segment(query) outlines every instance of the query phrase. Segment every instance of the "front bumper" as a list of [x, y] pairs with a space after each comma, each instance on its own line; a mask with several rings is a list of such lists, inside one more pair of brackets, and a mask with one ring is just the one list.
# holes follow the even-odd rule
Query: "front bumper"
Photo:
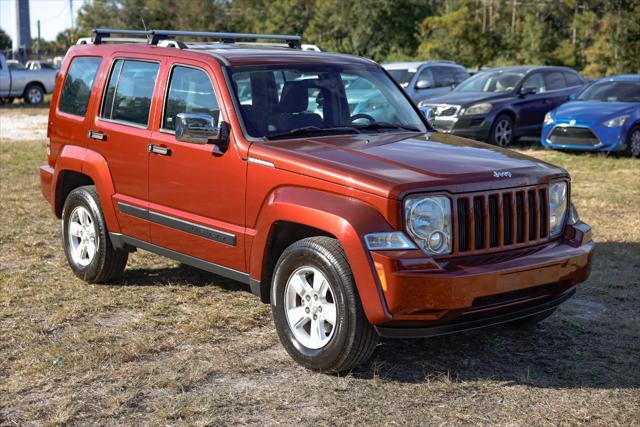
[[[561, 303], [564, 295], [573, 290], [577, 284], [587, 279], [590, 273], [593, 245], [590, 227], [582, 222], [572, 226], [567, 226], [563, 238], [537, 246], [491, 254], [456, 259], [438, 260], [428, 257], [420, 251], [383, 251], [371, 253], [386, 304], [393, 320], [377, 326], [380, 334], [386, 336], [425, 336], [459, 331], [504, 322], [554, 308], [553, 302]], [[419, 333], [399, 331], [406, 328], [419, 329]]]
[[[588, 123], [575, 121], [571, 122], [564, 120], [543, 127], [541, 138], [542, 145], [549, 148], [580, 151], [620, 151], [626, 149], [626, 141], [624, 127], [609, 128], [601, 124]], [[586, 135], [586, 137], [562, 137], [565, 133], [570, 136], [574, 132], [577, 136]]]
[[491, 123], [491, 119], [486, 116], [435, 116], [431, 122], [433, 127], [437, 130], [444, 133], [449, 133], [466, 138], [478, 140], [488, 140], [490, 132]]

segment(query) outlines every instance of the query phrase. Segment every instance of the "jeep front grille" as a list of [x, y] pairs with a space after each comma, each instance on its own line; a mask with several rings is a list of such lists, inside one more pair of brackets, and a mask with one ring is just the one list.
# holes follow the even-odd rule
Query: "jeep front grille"
[[468, 255], [476, 253], [483, 253], [532, 245], [549, 240], [548, 226], [547, 197], [547, 186], [534, 186], [518, 189], [457, 195], [453, 197], [453, 212], [454, 234], [452, 255]]

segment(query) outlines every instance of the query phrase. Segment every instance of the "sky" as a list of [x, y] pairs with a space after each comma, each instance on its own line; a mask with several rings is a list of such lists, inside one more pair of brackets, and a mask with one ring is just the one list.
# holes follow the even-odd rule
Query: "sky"
[[[41, 37], [46, 40], [54, 40], [58, 33], [71, 26], [70, 4], [70, 0], [30, 0], [31, 34], [33, 40], [37, 37], [37, 20], [41, 20]], [[15, 0], [0, 0], [0, 27], [9, 34], [12, 39], [15, 39], [16, 30], [15, 27]], [[76, 20], [78, 10], [83, 4], [90, 0], [72, 0], [73, 5], [74, 21]]]

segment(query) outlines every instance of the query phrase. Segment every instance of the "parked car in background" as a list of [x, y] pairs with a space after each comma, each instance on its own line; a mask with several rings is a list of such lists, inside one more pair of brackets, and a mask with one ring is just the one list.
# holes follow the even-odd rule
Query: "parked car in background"
[[55, 66], [52, 62], [37, 60], [29, 60], [25, 65], [26, 68], [30, 70], [56, 70], [58, 67]]
[[571, 94], [576, 94], [585, 83], [581, 76], [574, 70], [563, 67], [537, 66], [501, 67], [479, 72], [459, 85], [449, 94], [419, 103], [419, 106], [430, 122], [437, 130], [479, 140], [484, 140], [499, 146], [506, 147], [522, 136], [536, 136], [540, 134], [544, 117], [547, 112], [569, 100]]
[[541, 139], [542, 145], [550, 148], [591, 151], [622, 151], [635, 157], [640, 157], [640, 74], [625, 75], [603, 78], [585, 87], [575, 100], [567, 103], [546, 114]]
[[12, 65], [6, 60], [4, 55], [0, 53], [0, 103], [8, 102], [11, 103], [16, 98], [23, 98], [26, 103], [31, 104], [39, 104], [43, 102], [45, 94], [53, 92], [57, 70], [44, 70], [34, 71], [28, 70], [23, 66]]
[[396, 82], [400, 84], [415, 103], [448, 93], [457, 85], [468, 78], [470, 76], [466, 68], [451, 61], [426, 61], [424, 62], [398, 62], [383, 64], [383, 66]]

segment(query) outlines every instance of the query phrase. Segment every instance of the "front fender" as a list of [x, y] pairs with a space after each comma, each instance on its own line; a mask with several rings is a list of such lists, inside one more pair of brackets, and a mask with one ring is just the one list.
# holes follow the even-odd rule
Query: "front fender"
[[101, 208], [109, 231], [114, 232], [120, 232], [120, 228], [111, 199], [115, 191], [109, 169], [106, 160], [98, 153], [89, 149], [72, 145], [65, 145], [56, 161], [51, 185], [55, 192], [54, 210], [60, 218], [64, 201], [58, 196], [62, 190], [62, 180], [60, 179], [66, 171], [71, 171], [84, 174], [90, 178], [93, 182], [99, 195]]
[[[278, 221], [286, 221], [320, 229], [336, 237], [342, 245], [350, 265], [366, 316], [371, 324], [379, 324], [391, 319], [384, 300], [384, 296], [374, 273], [373, 262], [364, 243], [364, 237], [367, 233], [391, 231], [392, 227], [375, 208], [359, 200], [318, 190], [296, 187], [280, 187], [271, 193], [261, 210], [256, 223], [255, 236], [250, 250], [249, 269], [251, 277], [258, 280], [261, 278], [263, 262], [267, 246], [267, 241], [272, 225]], [[261, 286], [271, 286], [268, 282]]]

